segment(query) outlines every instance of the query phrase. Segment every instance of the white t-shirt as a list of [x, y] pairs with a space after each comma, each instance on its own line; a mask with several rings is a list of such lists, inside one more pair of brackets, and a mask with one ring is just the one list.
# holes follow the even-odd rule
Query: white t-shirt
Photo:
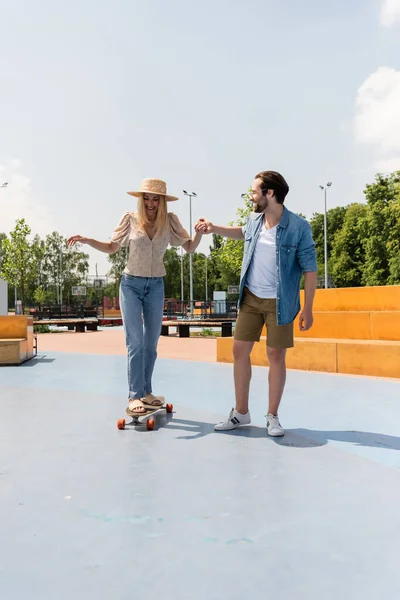
[[250, 291], [258, 297], [266, 299], [276, 298], [277, 294], [276, 248], [276, 238], [277, 226], [267, 229], [264, 223], [257, 241], [251, 263], [246, 280], [246, 284]]

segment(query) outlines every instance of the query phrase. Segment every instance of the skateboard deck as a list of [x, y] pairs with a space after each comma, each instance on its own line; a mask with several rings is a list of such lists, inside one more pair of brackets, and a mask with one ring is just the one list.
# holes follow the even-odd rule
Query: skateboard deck
[[154, 416], [160, 413], [164, 412], [169, 414], [173, 412], [173, 404], [165, 404], [152, 409], [148, 409], [147, 412], [139, 415], [132, 415], [128, 407], [126, 410], [127, 415], [132, 419], [128, 424], [124, 418], [117, 420], [117, 427], [121, 430], [131, 426], [137, 426], [145, 424], [147, 430], [153, 430], [155, 427], [155, 423]]

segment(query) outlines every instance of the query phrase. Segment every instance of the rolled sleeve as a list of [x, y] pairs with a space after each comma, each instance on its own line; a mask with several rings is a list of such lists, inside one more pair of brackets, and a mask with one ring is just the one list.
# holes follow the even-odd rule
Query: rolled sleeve
[[318, 268], [317, 264], [315, 243], [312, 236], [312, 230], [310, 224], [307, 222], [305, 222], [303, 232], [300, 239], [296, 252], [297, 259], [303, 273], [308, 272], [317, 272]]
[[242, 227], [242, 233], [244, 239], [245, 237], [245, 236], [248, 226], [250, 217], [248, 217], [246, 222]]

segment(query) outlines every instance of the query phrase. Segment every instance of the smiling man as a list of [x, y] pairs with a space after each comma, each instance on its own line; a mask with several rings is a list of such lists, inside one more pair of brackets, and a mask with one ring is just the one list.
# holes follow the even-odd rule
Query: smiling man
[[305, 302], [300, 317], [300, 329], [304, 331], [310, 329], [313, 323], [312, 307], [316, 286], [317, 267], [315, 246], [309, 222], [284, 207], [284, 201], [289, 191], [289, 187], [283, 176], [274, 171], [264, 171], [255, 176], [250, 197], [254, 208], [244, 227], [231, 226], [227, 227], [217, 226], [205, 219], [200, 219], [194, 228], [201, 233], [214, 233], [222, 236], [245, 241], [239, 293], [239, 311], [235, 329], [233, 349], [236, 407], [232, 409], [226, 420], [216, 425], [215, 430], [228, 430], [250, 423], [249, 394], [251, 375], [251, 365], [250, 354], [255, 341], [259, 341], [264, 323], [267, 330], [267, 354], [269, 362], [269, 404], [266, 424], [268, 434], [275, 437], [285, 435], [279, 420], [278, 412], [286, 380], [286, 349], [294, 346], [294, 321], [300, 310], [300, 278], [305, 274]]

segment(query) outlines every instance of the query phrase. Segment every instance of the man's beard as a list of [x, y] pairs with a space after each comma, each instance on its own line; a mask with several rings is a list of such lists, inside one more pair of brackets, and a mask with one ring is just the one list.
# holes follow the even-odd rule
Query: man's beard
[[254, 203], [253, 207], [253, 211], [258, 214], [264, 212], [268, 205], [268, 201], [266, 200], [262, 203], [264, 204], [257, 203], [259, 202]]

